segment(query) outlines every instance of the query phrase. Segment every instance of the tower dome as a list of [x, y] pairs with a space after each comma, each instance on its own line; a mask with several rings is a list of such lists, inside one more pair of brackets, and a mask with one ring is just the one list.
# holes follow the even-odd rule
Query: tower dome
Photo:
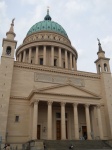
[[47, 10], [47, 14], [44, 19], [43, 21], [38, 22], [31, 27], [27, 34], [28, 35], [29, 35], [36, 32], [45, 31], [50, 31], [58, 33], [68, 38], [67, 34], [63, 27], [57, 23], [53, 21], [51, 21], [52, 19], [49, 14], [49, 10]]

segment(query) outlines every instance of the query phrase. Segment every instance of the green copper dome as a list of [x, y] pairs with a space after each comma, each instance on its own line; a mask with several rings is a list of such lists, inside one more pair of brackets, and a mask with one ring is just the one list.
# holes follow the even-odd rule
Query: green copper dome
[[64, 30], [62, 26], [57, 23], [53, 21], [51, 21], [51, 18], [49, 14], [49, 10], [47, 10], [47, 14], [44, 19], [44, 21], [41, 21], [32, 26], [28, 32], [27, 35], [29, 35], [36, 32], [45, 31], [49, 31], [56, 32], [68, 38], [66, 31]]

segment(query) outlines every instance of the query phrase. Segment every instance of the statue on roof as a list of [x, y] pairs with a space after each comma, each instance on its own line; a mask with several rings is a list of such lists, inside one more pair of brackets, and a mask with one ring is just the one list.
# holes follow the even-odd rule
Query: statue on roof
[[97, 37], [99, 48], [99, 52], [103, 51], [101, 45], [100, 41]]
[[12, 22], [11, 24], [14, 25], [14, 23], [15, 17], [14, 19], [13, 17]]

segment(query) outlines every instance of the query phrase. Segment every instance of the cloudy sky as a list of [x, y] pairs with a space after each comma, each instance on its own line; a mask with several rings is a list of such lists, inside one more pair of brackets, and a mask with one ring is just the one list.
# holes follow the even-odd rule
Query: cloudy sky
[[[31, 26], [38, 22], [43, 20], [43, 19], [46, 14], [47, 6], [51, 7], [50, 8], [50, 14], [52, 18], [52, 20], [59, 23], [66, 31], [70, 40], [71, 40], [72, 44], [76, 49], [78, 53], [78, 60], [77, 62], [78, 70], [83, 71], [92, 72], [96, 72], [96, 67], [94, 63], [94, 62], [97, 58], [98, 45], [97, 38], [99, 38], [101, 42], [103, 50], [106, 52], [105, 55], [110, 58], [112, 59], [112, 0], [0, 0], [0, 56], [2, 52], [2, 39], [6, 37], [6, 33], [9, 29], [11, 22], [12, 18], [16, 18], [15, 23], [14, 29], [16, 34], [16, 38], [15, 38], [18, 42], [18, 46], [21, 44]], [[110, 61], [111, 69], [112, 71], [112, 60]]]

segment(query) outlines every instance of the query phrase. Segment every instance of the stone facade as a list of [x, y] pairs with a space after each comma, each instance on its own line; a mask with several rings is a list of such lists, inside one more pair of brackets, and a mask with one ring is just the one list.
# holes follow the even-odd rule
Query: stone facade
[[[51, 31], [42, 31], [34, 33], [30, 35], [26, 36], [22, 44], [16, 49], [16, 44], [17, 43], [14, 39], [15, 35], [13, 28], [15, 22], [12, 22], [11, 27], [7, 35], [3, 40], [3, 52], [1, 57], [0, 74], [0, 133], [2, 136], [3, 142], [14, 143], [21, 143], [26, 142], [30, 140], [42, 139], [57, 140], [67, 140], [65, 139], [73, 140], [73, 139], [77, 140], [84, 137], [89, 140], [98, 139], [112, 139], [112, 82], [110, 69], [109, 64], [109, 59], [105, 57], [105, 52], [102, 50], [100, 42], [99, 43], [98, 59], [95, 61], [97, 69], [97, 73], [83, 72], [77, 70], [77, 61], [78, 55], [76, 49], [72, 47], [70, 40], [62, 35]], [[16, 52], [16, 61], [14, 60], [14, 56], [15, 48]]]

